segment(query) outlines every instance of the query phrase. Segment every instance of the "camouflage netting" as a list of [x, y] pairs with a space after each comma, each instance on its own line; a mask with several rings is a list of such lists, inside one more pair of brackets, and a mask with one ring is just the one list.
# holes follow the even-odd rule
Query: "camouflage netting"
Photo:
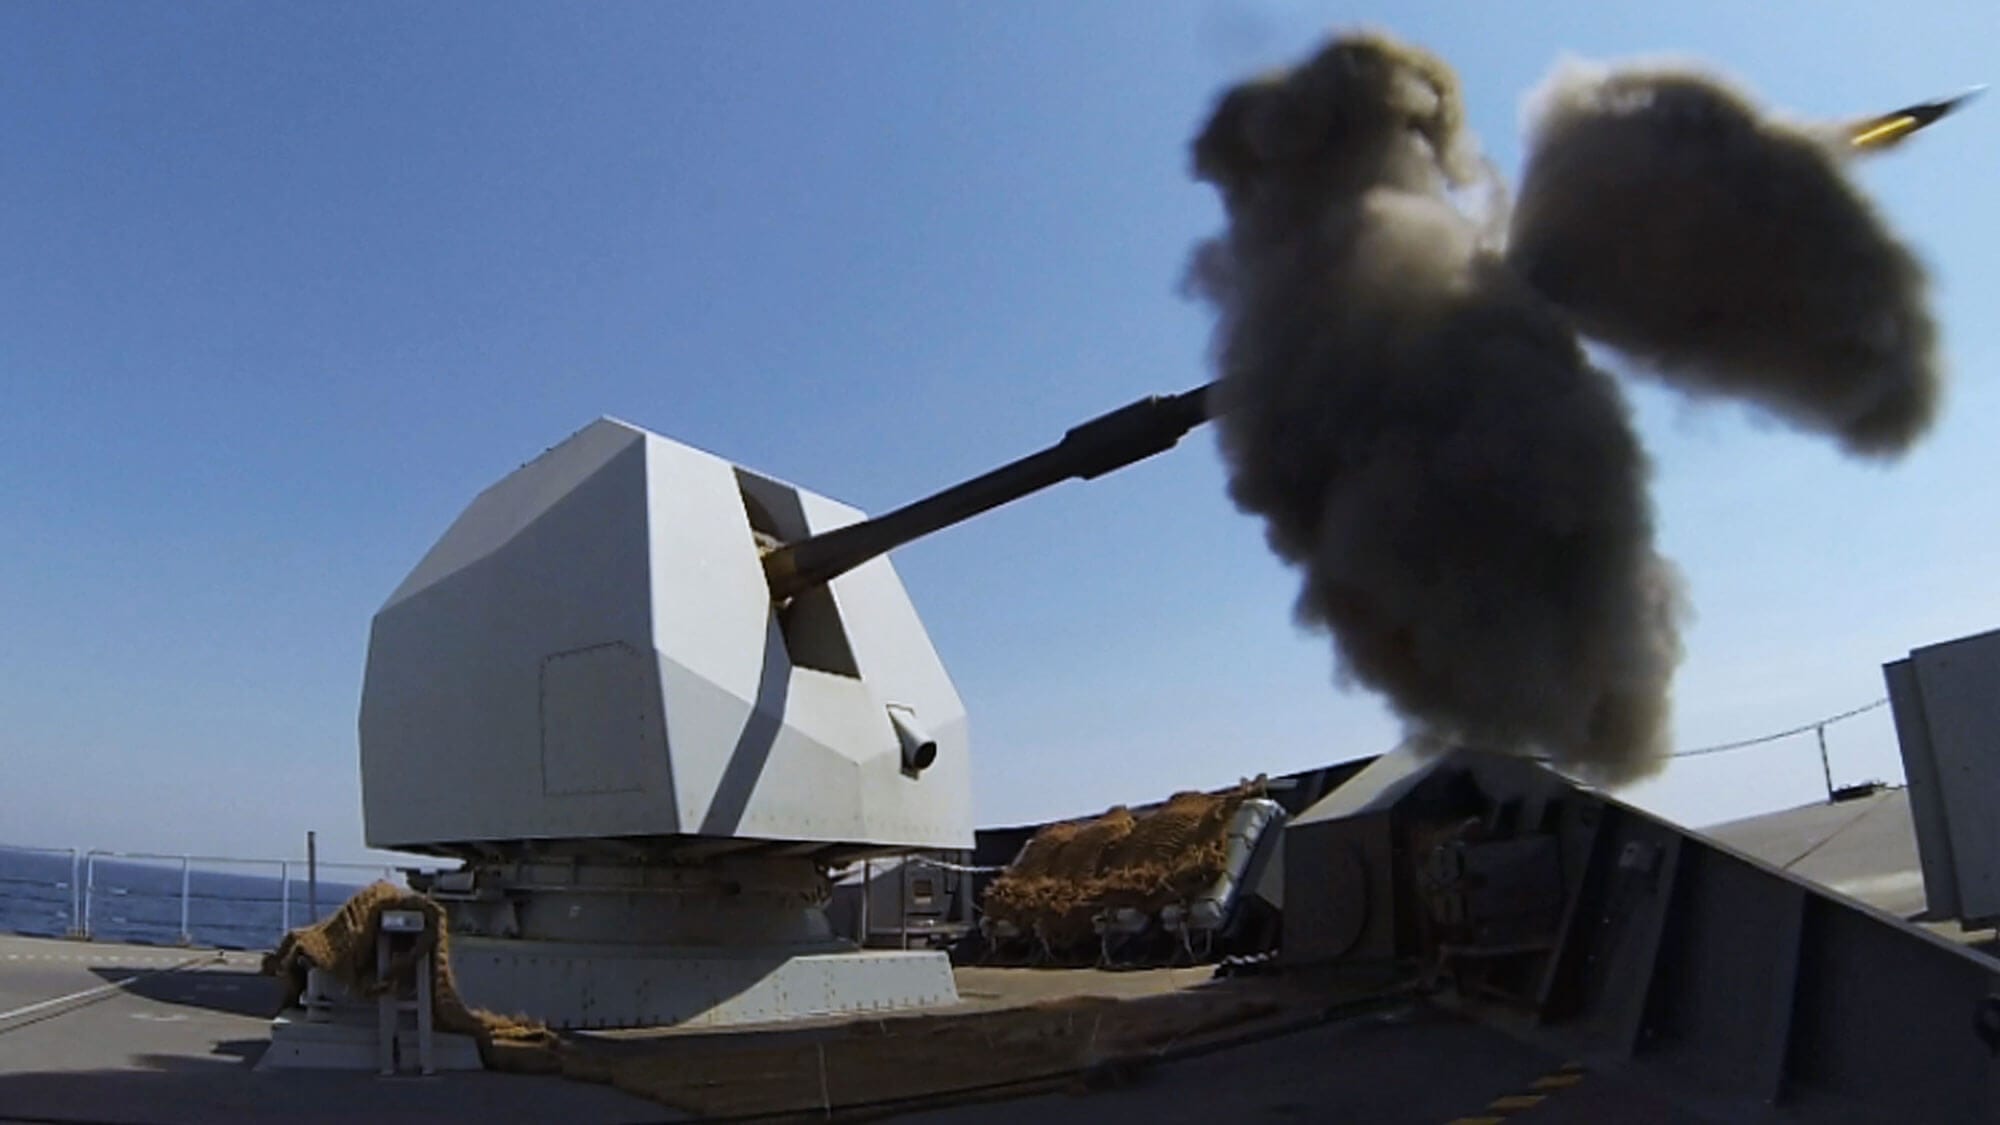
[[1224, 872], [1228, 826], [1243, 802], [1262, 793], [1259, 784], [1250, 782], [1221, 793], [1184, 792], [1138, 817], [1121, 805], [1094, 819], [1049, 825], [1036, 832], [1015, 862], [986, 889], [982, 905], [987, 918], [1008, 922], [1043, 941], [1051, 953], [1059, 955], [1096, 942], [1093, 918], [1101, 912], [1129, 907], [1151, 915], [1170, 904], [1184, 902], [1210, 887]]
[[275, 951], [264, 958], [263, 972], [284, 979], [286, 988], [281, 1007], [297, 1006], [306, 985], [307, 970], [315, 967], [334, 976], [353, 996], [377, 996], [388, 986], [377, 973], [376, 948], [382, 912], [389, 910], [418, 911], [427, 918], [423, 938], [391, 961], [386, 981], [408, 979], [417, 958], [431, 951], [434, 1025], [442, 1031], [473, 1035], [488, 1066], [501, 1066], [500, 1056], [514, 1049], [544, 1047], [554, 1042], [553, 1034], [537, 1022], [469, 1008], [457, 992], [448, 957], [448, 933], [442, 907], [428, 898], [382, 881], [360, 890], [324, 922], [288, 931]]

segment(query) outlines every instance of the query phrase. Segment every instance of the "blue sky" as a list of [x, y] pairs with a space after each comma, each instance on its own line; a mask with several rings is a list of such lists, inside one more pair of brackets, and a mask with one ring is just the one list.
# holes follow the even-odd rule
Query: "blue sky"
[[[369, 616], [476, 491], [600, 414], [615, 415], [876, 510], [1044, 445], [1069, 425], [1141, 394], [1203, 382], [1208, 316], [1176, 292], [1189, 245], [1220, 223], [1215, 199], [1186, 175], [1184, 143], [1223, 84], [1310, 50], [1327, 27], [1373, 23], [1428, 45], [1461, 68], [1473, 124], [1503, 171], [1519, 168], [1518, 101], [1560, 54], [1692, 53], [1714, 60], [1778, 104], [1815, 116], [1885, 109], [1997, 76], [2000, 9], [1989, 2], [1690, 4], [1144, 3], [609, 5], [6, 4], [0, 12], [0, 843], [294, 855], [309, 827], [333, 856], [362, 853], [354, 726]], [[1202, 433], [1170, 455], [1090, 485], [1074, 484], [899, 552], [897, 562], [972, 712], [981, 823], [1042, 818], [1386, 750], [1398, 729], [1372, 697], [1335, 687], [1327, 642], [1291, 625], [1292, 580], [1226, 499], [1212, 438]], [[1984, 295], [2000, 290], [1994, 211], [2000, 108], [1988, 103], [1866, 169], [1866, 185], [1934, 271], [1953, 374], [1947, 416], [1928, 442], [1899, 465], [1863, 465], [1728, 405], [1692, 404], [1634, 383], [1640, 430], [1654, 455], [1662, 548], [1686, 570], [1697, 611], [1677, 688], [1676, 743], [1690, 747], [1784, 728], [1879, 697], [1881, 664], [1914, 646], [2000, 625], [2000, 523], [1993, 519], [2000, 343]], [[1696, 824], [1811, 800], [1822, 791], [1811, 738], [1685, 762], [1626, 796]], [[1836, 781], [1901, 776], [1886, 710], [1829, 731]]]

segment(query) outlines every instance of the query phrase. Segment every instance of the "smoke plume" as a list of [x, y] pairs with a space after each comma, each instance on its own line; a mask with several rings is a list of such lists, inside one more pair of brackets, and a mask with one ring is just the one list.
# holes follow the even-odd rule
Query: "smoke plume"
[[1303, 571], [1299, 619], [1332, 631], [1343, 676], [1384, 693], [1422, 742], [1543, 753], [1585, 778], [1614, 784], [1655, 770], [1664, 752], [1669, 681], [1680, 656], [1678, 580], [1653, 550], [1646, 461], [1612, 380], [1588, 365], [1565, 318], [1481, 243], [1478, 225], [1451, 204], [1451, 191], [1474, 185], [1481, 167], [1463, 122], [1454, 76], [1438, 59], [1378, 35], [1337, 38], [1301, 67], [1229, 90], [1194, 143], [1195, 173], [1221, 190], [1228, 230], [1195, 251], [1190, 285], [1217, 308], [1218, 426], [1235, 502], [1265, 520], [1271, 547]]
[[1530, 155], [1512, 218], [1508, 261], [1538, 289], [1568, 310], [1583, 333], [1619, 349], [1683, 390], [1740, 396], [1803, 428], [1832, 434], [1852, 453], [1885, 456], [1901, 453], [1925, 431], [1937, 410], [1940, 388], [1924, 273], [1915, 257], [1891, 235], [1844, 173], [1845, 140], [1835, 131], [1788, 126], [1765, 115], [1727, 84], [1691, 69], [1666, 66], [1603, 68], [1568, 62], [1530, 99]]

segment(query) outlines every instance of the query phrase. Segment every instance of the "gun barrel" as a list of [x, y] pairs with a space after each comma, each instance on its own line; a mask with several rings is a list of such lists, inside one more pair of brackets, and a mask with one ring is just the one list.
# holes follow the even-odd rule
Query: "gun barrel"
[[1092, 479], [1172, 448], [1188, 432], [1210, 418], [1211, 383], [1179, 394], [1143, 398], [1071, 429], [1052, 446], [883, 515], [778, 547], [765, 554], [763, 562], [773, 601], [781, 604], [799, 593], [830, 581], [863, 563], [918, 538], [1069, 479]]

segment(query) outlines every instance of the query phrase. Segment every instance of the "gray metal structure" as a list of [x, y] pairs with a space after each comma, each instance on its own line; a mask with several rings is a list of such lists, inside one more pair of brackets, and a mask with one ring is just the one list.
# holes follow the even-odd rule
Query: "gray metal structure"
[[[877, 558], [782, 606], [773, 603], [760, 564], [760, 541], [800, 539], [859, 519], [854, 509], [609, 418], [592, 424], [485, 491], [457, 520], [374, 618], [359, 727], [367, 843], [375, 847], [477, 858], [628, 858], [638, 846], [705, 856], [778, 844], [787, 855], [840, 857], [882, 848], [968, 848], [972, 839], [965, 711], [889, 561]], [[923, 730], [931, 751], [926, 767], [906, 757], [904, 732]]]
[[619, 421], [600, 419], [494, 485], [470, 504], [373, 620], [360, 721], [364, 822], [371, 846], [463, 858], [465, 867], [421, 886], [450, 910], [460, 988], [473, 1003], [531, 1014], [559, 1027], [738, 1021], [948, 1002], [955, 996], [942, 953], [854, 954], [827, 923], [831, 867], [872, 856], [973, 847], [965, 711], [885, 553], [900, 544], [1067, 479], [1091, 478], [1171, 447], [1208, 413], [1205, 387], [1182, 394], [1144, 399], [1072, 429], [1056, 445], [869, 521], [837, 502]]
[[2000, 804], [2000, 649], [2000, 630], [1919, 648], [1884, 667], [1904, 766], [1930, 918], [1956, 920], [1970, 927], [1987, 927], [2000, 920], [2000, 818], [1993, 813]]
[[2000, 1121], [2000, 963], [1514, 758], [1463, 751], [1431, 762], [1400, 752], [1385, 757], [1292, 822], [1287, 833], [1283, 967], [1294, 972], [1329, 965], [1407, 965], [1438, 986], [1463, 1010], [1557, 1050], [1652, 1079], [1716, 1120], [1919, 1121], [1941, 1125]]
[[837, 875], [828, 914], [836, 932], [868, 948], [936, 948], [952, 946], [972, 929], [974, 909], [968, 851], [934, 855], [927, 853], [881, 859], [853, 865]]
[[942, 954], [855, 955], [826, 925], [827, 865], [864, 855], [916, 848], [969, 848], [973, 840], [965, 710], [889, 562], [873, 558], [783, 602], [773, 601], [761, 561], [772, 546], [858, 521], [855, 510], [625, 423], [604, 419], [587, 427], [479, 495], [391, 597], [373, 622], [360, 721], [364, 819], [371, 846], [464, 858], [466, 866], [423, 883], [451, 914], [454, 970], [469, 1002], [570, 1027], [732, 1022], [948, 1002], [956, 995]]

